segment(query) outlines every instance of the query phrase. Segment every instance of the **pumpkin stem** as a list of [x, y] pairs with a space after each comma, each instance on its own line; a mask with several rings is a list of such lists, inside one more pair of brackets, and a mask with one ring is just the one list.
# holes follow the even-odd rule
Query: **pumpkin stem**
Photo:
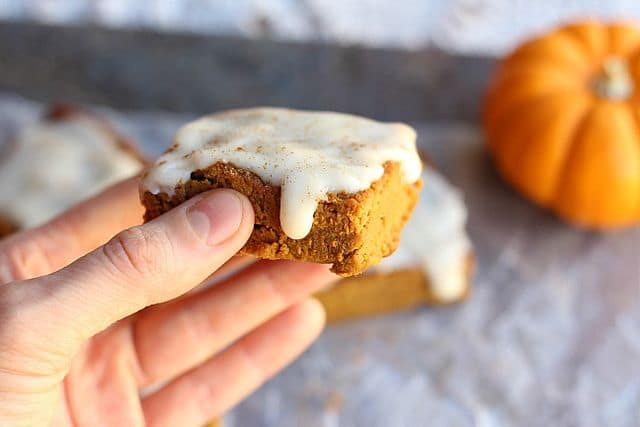
[[601, 73], [595, 78], [593, 87], [596, 93], [602, 97], [613, 100], [624, 100], [628, 98], [632, 95], [634, 88], [634, 83], [629, 71], [628, 64], [624, 59], [617, 57], [610, 57], [604, 60]]

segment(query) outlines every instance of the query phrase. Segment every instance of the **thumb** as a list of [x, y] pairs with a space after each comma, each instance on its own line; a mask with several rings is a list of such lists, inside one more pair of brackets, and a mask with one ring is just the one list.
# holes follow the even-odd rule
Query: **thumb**
[[75, 353], [75, 349], [85, 340], [117, 321], [147, 306], [172, 299], [192, 289], [241, 249], [252, 232], [254, 216], [252, 206], [246, 197], [232, 190], [214, 190], [197, 196], [150, 222], [121, 232], [105, 245], [88, 254], [56, 273], [27, 281], [8, 285], [2, 288], [4, 303], [10, 298], [12, 307], [22, 307], [17, 322], [39, 328], [58, 343], [72, 348], [55, 350]]

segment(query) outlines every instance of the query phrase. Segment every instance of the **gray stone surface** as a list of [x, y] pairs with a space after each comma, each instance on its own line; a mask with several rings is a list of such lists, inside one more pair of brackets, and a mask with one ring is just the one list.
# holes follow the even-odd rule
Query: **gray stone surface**
[[58, 99], [102, 104], [122, 109], [155, 109], [200, 113], [235, 107], [265, 105], [346, 111], [383, 119], [403, 120], [472, 119], [477, 116], [484, 83], [494, 62], [489, 59], [448, 55], [437, 50], [405, 51], [247, 40], [235, 38], [166, 34], [130, 30], [118, 31], [86, 27], [54, 27], [0, 22], [0, 90], [17, 92], [35, 99], [47, 101]]

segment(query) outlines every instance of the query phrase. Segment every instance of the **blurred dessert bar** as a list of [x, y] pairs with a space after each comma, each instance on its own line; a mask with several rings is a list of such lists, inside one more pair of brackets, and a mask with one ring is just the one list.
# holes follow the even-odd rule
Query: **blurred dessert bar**
[[374, 315], [429, 304], [449, 304], [461, 301], [469, 295], [474, 261], [473, 249], [465, 228], [467, 216], [467, 209], [459, 192], [438, 172], [429, 165], [423, 171], [423, 186], [418, 204], [412, 217], [403, 232], [397, 251], [363, 275], [344, 279], [332, 287], [315, 295], [325, 308], [329, 323], [369, 315]]
[[131, 143], [117, 132], [110, 124], [100, 117], [83, 109], [65, 104], [59, 104], [52, 107], [40, 121], [23, 129], [6, 144], [0, 164], [0, 179], [3, 184], [0, 194], [0, 232], [5, 234], [16, 229], [27, 228], [42, 224], [76, 203], [97, 193], [109, 185], [138, 173], [144, 165], [144, 160]]

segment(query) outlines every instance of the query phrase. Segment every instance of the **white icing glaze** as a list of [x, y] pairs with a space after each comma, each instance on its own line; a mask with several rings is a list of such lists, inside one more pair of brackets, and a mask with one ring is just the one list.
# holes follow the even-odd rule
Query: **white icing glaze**
[[142, 181], [141, 189], [155, 194], [162, 192], [172, 195], [176, 185], [189, 180], [192, 171], [205, 168], [217, 162], [229, 163], [254, 173], [267, 183], [281, 187], [280, 221], [284, 232], [291, 238], [298, 239], [305, 237], [311, 228], [318, 201], [326, 200], [328, 193], [354, 193], [366, 189], [384, 174], [383, 164], [387, 161], [401, 162], [404, 179], [408, 184], [419, 180], [422, 166], [415, 145], [416, 133], [411, 127], [400, 123], [382, 123], [361, 117], [339, 113], [299, 111], [279, 108], [257, 108], [243, 110], [236, 110], [205, 117], [190, 123], [180, 129], [170, 150], [160, 158]]
[[77, 202], [93, 195], [109, 185], [123, 179], [134, 175], [142, 169], [142, 163], [132, 154], [127, 152], [117, 145], [113, 137], [96, 123], [94, 119], [82, 116], [75, 116], [57, 121], [43, 121], [24, 129], [8, 149], [5, 158], [0, 161], [0, 181], [2, 185], [0, 192], [0, 213], [7, 215], [21, 227], [32, 227], [44, 223]]
[[455, 301], [464, 295], [468, 285], [467, 268], [468, 257], [473, 248], [465, 229], [467, 214], [467, 209], [459, 192], [432, 168], [426, 167], [423, 172], [423, 187], [418, 204], [410, 220], [405, 227], [398, 249], [390, 256], [382, 260], [381, 264], [370, 270], [381, 272], [420, 267], [428, 278], [432, 292], [443, 302]]

